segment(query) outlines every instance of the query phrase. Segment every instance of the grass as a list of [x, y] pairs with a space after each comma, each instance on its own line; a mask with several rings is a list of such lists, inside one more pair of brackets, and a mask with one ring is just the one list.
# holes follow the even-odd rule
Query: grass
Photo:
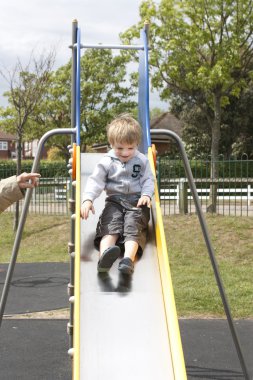
[[[70, 218], [65, 216], [43, 215], [38, 215], [30, 214], [27, 218], [17, 260], [18, 263], [27, 262], [66, 262], [69, 260], [68, 253], [68, 246], [67, 246], [70, 236]], [[13, 217], [11, 213], [3, 213], [0, 217], [0, 228], [1, 232], [0, 245], [0, 261], [7, 264], [10, 260], [15, 235], [13, 232]]]
[[[207, 250], [196, 215], [183, 216], [175, 215], [164, 217], [165, 232], [168, 245], [171, 269], [178, 314], [187, 317], [191, 316], [200, 317], [204, 316], [217, 317], [224, 317], [223, 307]], [[253, 318], [253, 284], [252, 280], [253, 266], [253, 218], [215, 216], [207, 215], [206, 219], [216, 258], [233, 317], [238, 318]]]
[[[193, 215], [182, 216], [176, 215], [164, 217], [165, 232], [167, 240], [173, 282], [178, 313], [179, 317], [224, 317], [223, 308], [207, 251], [201, 232], [197, 216]], [[206, 218], [216, 257], [232, 313], [235, 318], [253, 318], [253, 283], [252, 279], [253, 267], [253, 218], [245, 217], [213, 216], [207, 214]], [[70, 235], [70, 217], [47, 215], [29, 215], [26, 223], [17, 262], [69, 262], [67, 245]], [[1, 232], [0, 245], [0, 263], [9, 263], [14, 239], [12, 228], [13, 219], [12, 214], [4, 213], [0, 217], [0, 228]]]

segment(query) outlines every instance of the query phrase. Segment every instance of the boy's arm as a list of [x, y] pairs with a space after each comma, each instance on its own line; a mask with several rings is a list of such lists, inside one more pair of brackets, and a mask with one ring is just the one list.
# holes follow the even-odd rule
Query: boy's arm
[[142, 195], [139, 199], [137, 205], [137, 207], [146, 206], [150, 208], [151, 206], [151, 199], [150, 197], [146, 195]]
[[83, 202], [81, 206], [81, 215], [82, 219], [83, 219], [87, 220], [90, 211], [94, 214], [95, 214], [95, 210], [93, 204], [90, 200], [87, 200]]
[[93, 214], [95, 214], [95, 210], [93, 205], [93, 201], [101, 194], [105, 187], [107, 175], [107, 166], [105, 165], [105, 161], [107, 160], [103, 159], [95, 166], [95, 168], [91, 176], [89, 176], [87, 182], [84, 193], [83, 194], [83, 199], [80, 214], [81, 212], [81, 217], [86, 220], [88, 218], [90, 210]]
[[87, 200], [89, 200], [92, 202], [101, 194], [105, 187], [108, 169], [107, 168], [108, 164], [107, 160], [102, 159], [95, 167], [95, 168], [92, 174], [88, 179], [85, 188], [82, 199], [83, 199], [83, 202]]

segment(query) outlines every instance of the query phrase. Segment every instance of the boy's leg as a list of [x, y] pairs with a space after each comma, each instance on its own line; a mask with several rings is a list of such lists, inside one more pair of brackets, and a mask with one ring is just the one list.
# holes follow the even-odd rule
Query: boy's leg
[[134, 262], [137, 251], [139, 246], [137, 242], [135, 241], [127, 240], [124, 245], [125, 247], [125, 251], [124, 256], [125, 258], [129, 258]]
[[115, 235], [106, 235], [101, 238], [100, 245], [100, 258], [104, 251], [110, 247], [115, 245], [117, 240], [119, 236], [118, 234], [113, 234]]
[[120, 254], [120, 248], [117, 246], [115, 244], [119, 236], [120, 235], [116, 234], [114, 235], [107, 235], [103, 236], [100, 242], [100, 258], [98, 262], [98, 267], [97, 265], [98, 272], [108, 272], [109, 270]]
[[132, 274], [134, 270], [134, 262], [136, 254], [138, 250], [139, 244], [135, 241], [129, 240], [125, 242], [125, 249], [124, 258], [120, 261], [119, 266], [118, 268], [121, 273], [128, 274]]
[[132, 274], [134, 270], [134, 262], [136, 254], [139, 248], [142, 250], [145, 245], [147, 232], [147, 229], [150, 216], [150, 211], [148, 207], [137, 208], [139, 209], [133, 208], [126, 211], [124, 222], [125, 251], [124, 258], [120, 261], [118, 270], [123, 273], [128, 274]]

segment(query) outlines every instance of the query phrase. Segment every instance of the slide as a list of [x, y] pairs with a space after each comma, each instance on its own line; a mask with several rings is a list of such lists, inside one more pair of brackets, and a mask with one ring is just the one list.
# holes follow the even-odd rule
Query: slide
[[[76, 346], [73, 364], [80, 367], [74, 371], [74, 378], [93, 380], [159, 380], [172, 379], [181, 380], [186, 379], [185, 367], [177, 318], [175, 308], [173, 291], [170, 278], [166, 247], [164, 249], [162, 219], [156, 211], [159, 202], [156, 189], [156, 199], [152, 206], [152, 215], [149, 230], [149, 239], [141, 259], [135, 263], [135, 271], [132, 277], [124, 276], [118, 271], [118, 261], [116, 261], [108, 274], [97, 274], [98, 253], [93, 244], [94, 235], [97, 221], [104, 205], [104, 197], [103, 193], [94, 203], [96, 214], [91, 214], [87, 221], [81, 220], [81, 237], [80, 286], [79, 325], [79, 341]], [[102, 154], [81, 154], [81, 194], [84, 188], [87, 177], [91, 174]]]

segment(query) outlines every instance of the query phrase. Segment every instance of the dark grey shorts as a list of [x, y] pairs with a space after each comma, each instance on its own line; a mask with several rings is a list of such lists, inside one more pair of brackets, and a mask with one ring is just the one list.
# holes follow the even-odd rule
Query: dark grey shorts
[[136, 207], [139, 197], [133, 196], [128, 197], [126, 196], [114, 196], [106, 198], [104, 209], [101, 214], [97, 225], [95, 241], [95, 246], [99, 249], [99, 244], [102, 237], [106, 235], [120, 234], [119, 238], [116, 243], [120, 246], [123, 245], [127, 240], [136, 241], [139, 245], [138, 253], [142, 253], [146, 242], [148, 227], [148, 223], [150, 218], [150, 209], [146, 206], [138, 208]]

